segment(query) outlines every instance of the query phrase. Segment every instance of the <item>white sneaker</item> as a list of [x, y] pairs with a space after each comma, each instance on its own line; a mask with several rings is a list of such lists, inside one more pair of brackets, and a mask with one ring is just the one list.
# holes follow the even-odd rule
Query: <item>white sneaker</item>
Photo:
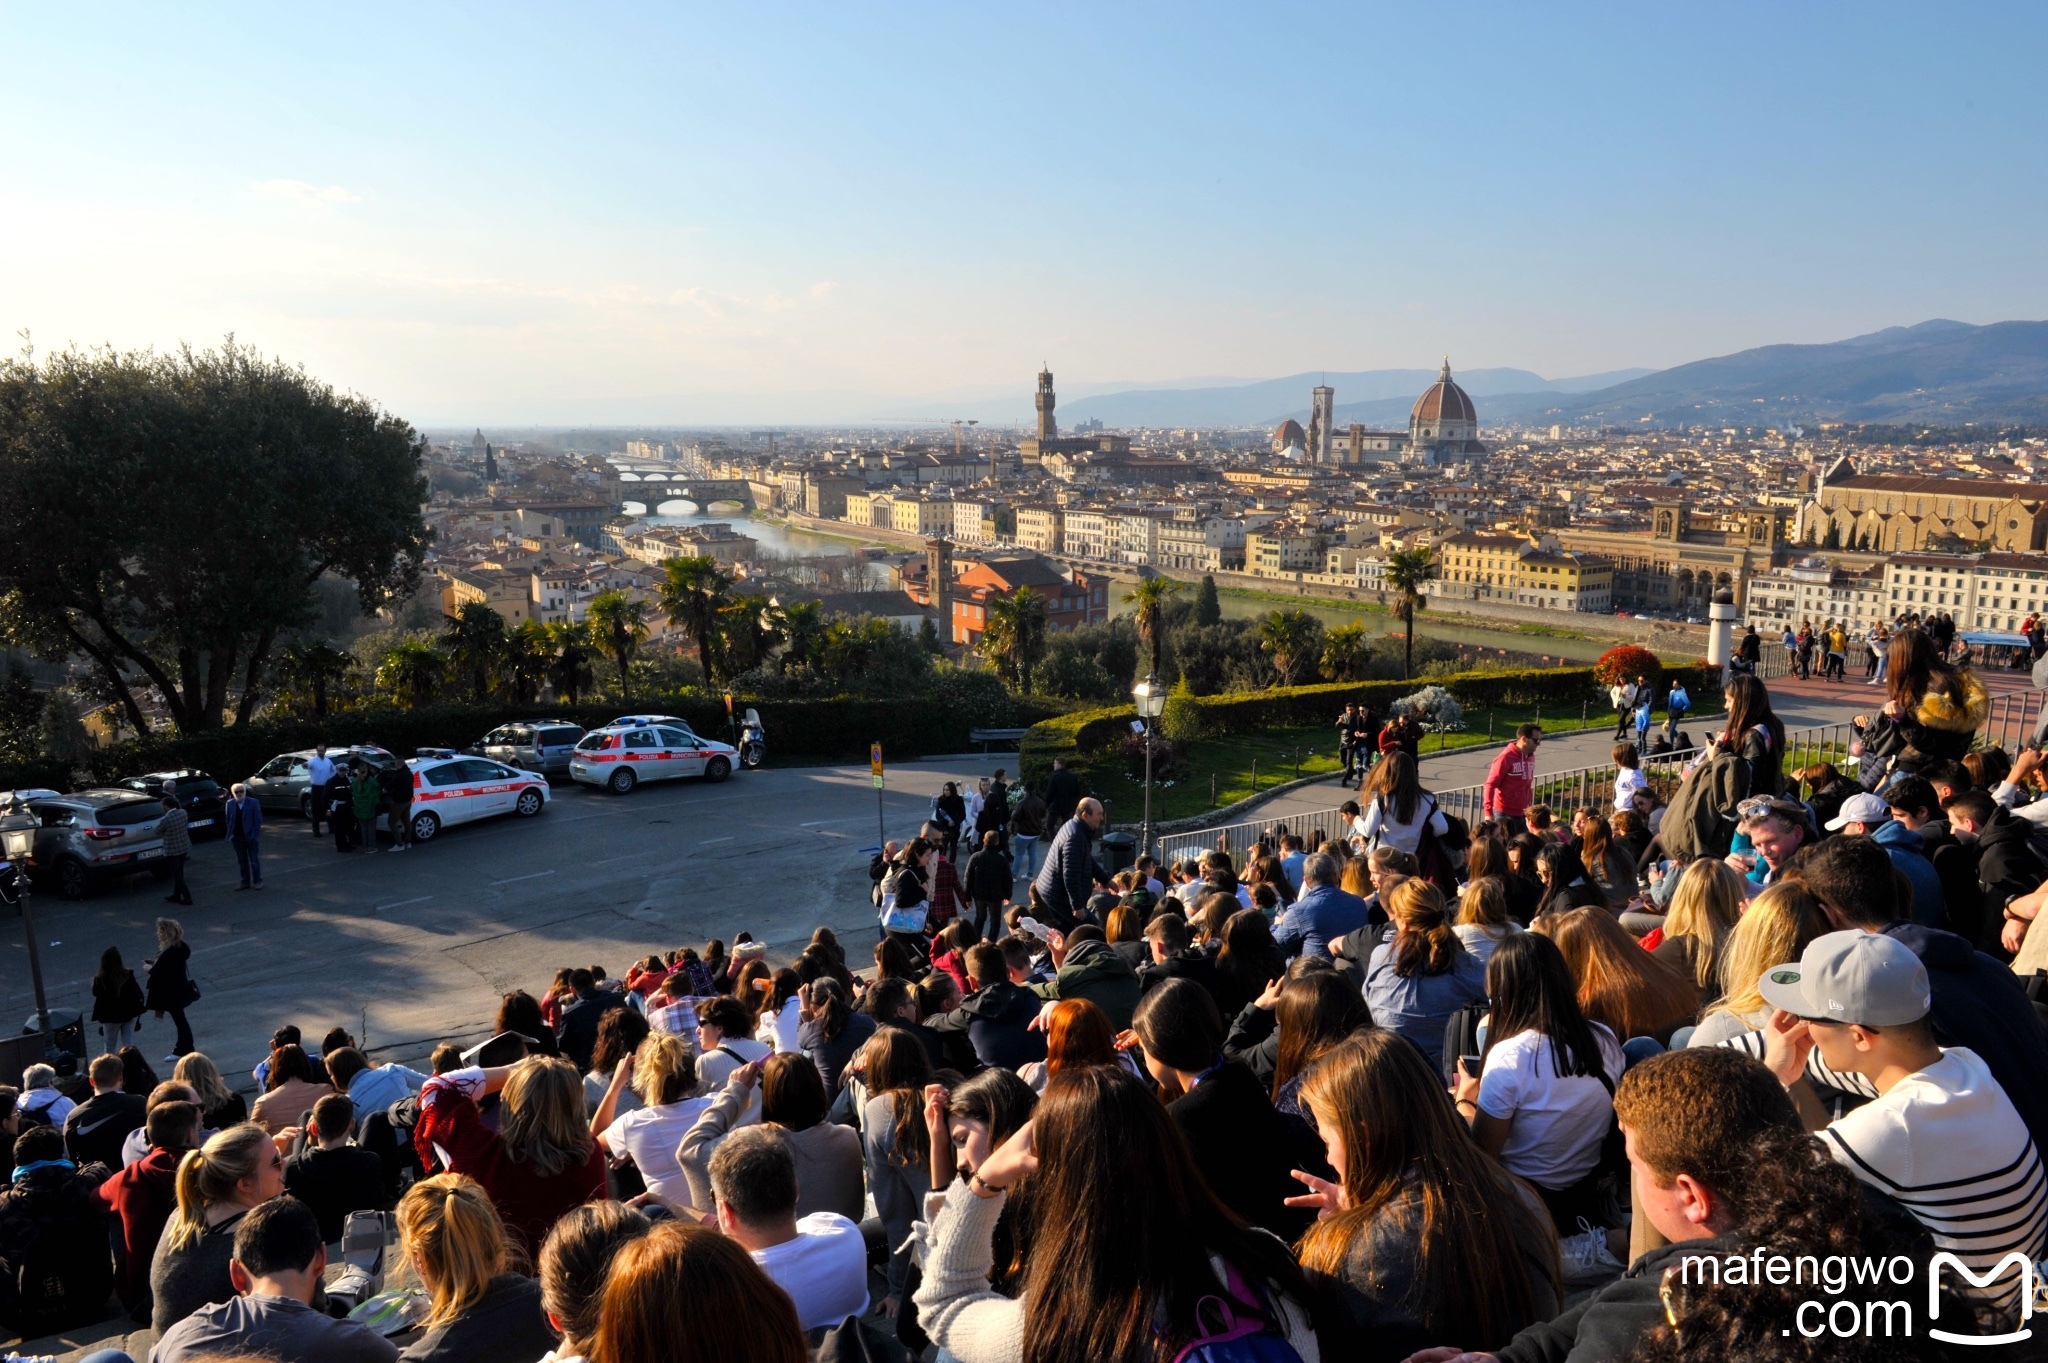
[[1559, 1249], [1564, 1281], [1567, 1287], [1584, 1287], [1600, 1285], [1619, 1277], [1626, 1267], [1609, 1251], [1606, 1230], [1591, 1226], [1584, 1217], [1578, 1219], [1580, 1233], [1560, 1238]]

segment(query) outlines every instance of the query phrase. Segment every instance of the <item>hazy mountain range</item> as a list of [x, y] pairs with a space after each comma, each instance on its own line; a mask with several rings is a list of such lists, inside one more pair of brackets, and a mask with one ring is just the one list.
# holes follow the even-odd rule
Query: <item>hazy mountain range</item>
[[[1454, 377], [1476, 401], [1481, 421], [1576, 425], [1774, 424], [1828, 420], [1942, 424], [2027, 422], [2048, 424], [2048, 322], [2011, 321], [1981, 326], [1939, 319], [1824, 344], [1765, 346], [1657, 371], [1637, 369], [1553, 380], [1517, 368], [1454, 370]], [[1281, 379], [1213, 386], [1155, 386], [1081, 398], [1060, 407], [1061, 428], [1095, 417], [1109, 426], [1276, 425], [1290, 416], [1307, 424], [1310, 388], [1325, 381], [1336, 390], [1338, 426], [1356, 422], [1382, 429], [1404, 428], [1412, 402], [1436, 377], [1436, 371], [1416, 369], [1294, 375]]]

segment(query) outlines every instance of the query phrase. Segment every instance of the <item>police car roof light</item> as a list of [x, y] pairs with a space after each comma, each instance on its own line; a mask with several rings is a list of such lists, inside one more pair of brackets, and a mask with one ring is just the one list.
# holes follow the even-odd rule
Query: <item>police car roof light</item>
[[442, 747], [423, 747], [416, 750], [416, 756], [420, 758], [451, 758], [457, 755], [453, 749]]

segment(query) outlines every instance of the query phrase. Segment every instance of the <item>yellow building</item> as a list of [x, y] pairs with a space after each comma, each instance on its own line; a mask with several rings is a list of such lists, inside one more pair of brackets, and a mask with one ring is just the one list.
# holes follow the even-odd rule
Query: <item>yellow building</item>
[[893, 529], [922, 536], [949, 535], [953, 527], [953, 510], [951, 501], [928, 499], [921, 497], [902, 497], [890, 502], [890, 524]]
[[1515, 593], [1516, 604], [1564, 610], [1606, 613], [1612, 609], [1614, 571], [1611, 564], [1594, 556], [1559, 550], [1533, 549], [1521, 556], [1517, 569]]
[[1325, 541], [1322, 536], [1300, 525], [1284, 521], [1276, 521], [1247, 533], [1245, 545], [1246, 570], [1252, 574], [1269, 576], [1322, 572], [1325, 566], [1323, 557]]
[[1437, 561], [1440, 595], [1470, 598], [1511, 597], [1519, 583], [1519, 563], [1523, 554], [1533, 549], [1530, 541], [1521, 536], [1468, 532], [1443, 538], [1438, 544]]

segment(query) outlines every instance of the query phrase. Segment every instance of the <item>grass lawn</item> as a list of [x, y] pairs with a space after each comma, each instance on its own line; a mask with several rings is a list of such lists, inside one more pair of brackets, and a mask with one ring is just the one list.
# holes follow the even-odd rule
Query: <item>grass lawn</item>
[[[1300, 776], [1327, 775], [1341, 770], [1335, 724], [1278, 729], [1250, 735], [1232, 735], [1199, 740], [1189, 746], [1185, 763], [1173, 773], [1154, 772], [1153, 817], [1155, 823], [1193, 817], [1227, 806]], [[1540, 717], [1551, 735], [1594, 730], [1612, 730], [1613, 712], [1589, 711], [1583, 724], [1579, 717], [1539, 716], [1531, 706], [1468, 710], [1466, 732], [1425, 736], [1422, 754], [1501, 744], [1517, 725]], [[1135, 825], [1143, 819], [1144, 789], [1141, 763], [1129, 771], [1120, 753], [1081, 759], [1081, 770], [1092, 791], [1109, 803], [1111, 822]], [[1695, 711], [1687, 723], [1707, 718]]]

